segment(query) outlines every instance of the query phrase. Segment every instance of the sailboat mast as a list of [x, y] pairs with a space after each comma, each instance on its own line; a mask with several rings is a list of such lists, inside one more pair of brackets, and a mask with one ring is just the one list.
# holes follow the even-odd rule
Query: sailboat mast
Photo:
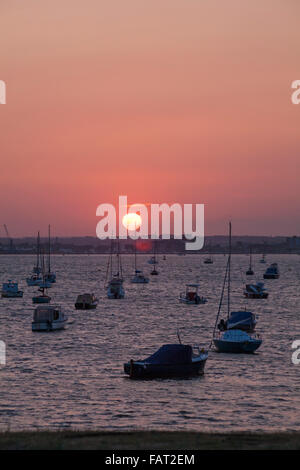
[[48, 226], [48, 270], [49, 274], [51, 272], [50, 259], [50, 248], [51, 250], [50, 243], [50, 223]]
[[229, 319], [230, 313], [230, 302], [231, 278], [231, 222], [229, 222], [229, 247], [228, 266], [228, 292], [227, 313]]
[[38, 232], [37, 243], [37, 261], [36, 266], [38, 272], [39, 267], [40, 255], [40, 232]]

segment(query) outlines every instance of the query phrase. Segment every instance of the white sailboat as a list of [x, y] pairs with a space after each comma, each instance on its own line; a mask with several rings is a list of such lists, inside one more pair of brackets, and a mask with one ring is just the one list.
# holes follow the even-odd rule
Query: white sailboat
[[119, 241], [118, 244], [118, 251], [116, 256], [117, 262], [117, 270], [114, 274], [113, 269], [113, 261], [112, 246], [107, 268], [107, 275], [109, 272], [110, 280], [106, 286], [107, 294], [108, 299], [121, 299], [125, 297], [125, 291], [123, 287], [123, 282], [124, 282], [122, 270], [122, 265], [119, 250]]
[[144, 284], [149, 283], [149, 278], [145, 277], [145, 276], [141, 270], [137, 269], [137, 243], [135, 240], [135, 259], [134, 257], [135, 265], [135, 272], [133, 278], [131, 279], [131, 283], [140, 284]]
[[62, 310], [60, 306], [45, 305], [41, 306], [37, 306], [34, 311], [33, 316], [32, 327], [32, 331], [52, 331], [57, 330], [64, 329], [65, 325], [67, 321], [67, 317]]
[[37, 257], [36, 264], [33, 269], [33, 274], [28, 278], [26, 280], [28, 286], [39, 286], [42, 281], [41, 273], [40, 258], [40, 232], [38, 232], [37, 239]]

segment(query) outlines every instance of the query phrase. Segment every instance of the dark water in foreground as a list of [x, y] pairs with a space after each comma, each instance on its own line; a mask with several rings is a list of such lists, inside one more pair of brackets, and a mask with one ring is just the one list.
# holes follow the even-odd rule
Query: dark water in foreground
[[[133, 270], [133, 256], [123, 256], [126, 298], [122, 300], [108, 300], [103, 289], [107, 258], [103, 256], [53, 256], [53, 264], [59, 280], [49, 292], [53, 302], [62, 305], [70, 318], [65, 330], [52, 333], [32, 333], [31, 328], [32, 312], [33, 308], [31, 299], [37, 288], [26, 287], [25, 280], [34, 263], [34, 256], [0, 256], [0, 281], [18, 280], [24, 292], [23, 299], [0, 299], [0, 339], [7, 343], [7, 366], [0, 368], [0, 430], [65, 428], [121, 430], [143, 428], [213, 431], [248, 430], [300, 430], [300, 365], [292, 365], [291, 358], [293, 340], [300, 339], [299, 323], [300, 307], [300, 255], [269, 255], [266, 266], [258, 263], [259, 255], [254, 258], [255, 279], [259, 280], [268, 264], [277, 260], [281, 273], [280, 280], [265, 281], [270, 293], [268, 300], [243, 300], [243, 274], [248, 266], [248, 257], [241, 255], [233, 255], [233, 280], [232, 307], [236, 309], [248, 304], [259, 317], [257, 330], [261, 333], [264, 341], [257, 354], [251, 356], [211, 353], [207, 362], [205, 377], [186, 380], [131, 381], [123, 375], [123, 362], [131, 358], [145, 357], [164, 343], [177, 342], [176, 331], [178, 326], [184, 342], [208, 346], [217, 310], [226, 261], [225, 256], [215, 256], [213, 265], [203, 265], [203, 256], [167, 256], [166, 262], [159, 257], [159, 275], [144, 286], [131, 284], [129, 280]], [[188, 306], [178, 303], [178, 296], [186, 283], [195, 281], [198, 275], [202, 286], [202, 293], [210, 299], [206, 305]], [[73, 307], [77, 294], [92, 290], [100, 296], [100, 303], [94, 312], [77, 312]], [[147, 256], [139, 256], [139, 264], [148, 274], [152, 266], [147, 264]]]

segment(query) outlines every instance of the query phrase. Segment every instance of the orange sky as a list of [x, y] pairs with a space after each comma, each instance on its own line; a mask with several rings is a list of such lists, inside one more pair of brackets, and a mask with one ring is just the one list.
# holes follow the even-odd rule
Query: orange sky
[[300, 161], [300, 107], [291, 103], [291, 82], [300, 78], [299, 60], [300, 46], [300, 3], [296, 0], [153, 0], [42, 0], [0, 0], [0, 77], [7, 85], [7, 105], [0, 105], [0, 139], [1, 159], [0, 182], [0, 236], [3, 222], [7, 224], [12, 236], [32, 235], [39, 229], [46, 231], [49, 221], [56, 235], [95, 235], [97, 206], [103, 202], [115, 203], [119, 194], [127, 195], [129, 202], [205, 203], [206, 209], [206, 234], [226, 233], [228, 217], [232, 218], [235, 234], [299, 235]]

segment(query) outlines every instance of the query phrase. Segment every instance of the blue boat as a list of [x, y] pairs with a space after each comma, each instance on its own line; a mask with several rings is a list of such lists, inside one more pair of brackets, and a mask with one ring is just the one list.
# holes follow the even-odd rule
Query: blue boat
[[234, 311], [236, 312], [231, 312], [229, 318], [226, 320], [221, 320], [219, 324], [218, 323], [218, 328], [220, 331], [224, 331], [233, 329], [237, 330], [237, 329], [248, 332], [253, 332], [257, 323], [256, 319], [255, 314], [249, 311]]
[[259, 337], [259, 335], [248, 335], [245, 331], [237, 330], [230, 330], [220, 334], [219, 338], [214, 337], [214, 344], [218, 352], [229, 353], [253, 353], [259, 348], [263, 341]]
[[18, 283], [17, 282], [13, 282], [10, 280], [9, 279], [7, 283], [3, 283], [2, 287], [1, 296], [4, 298], [19, 298], [23, 297], [23, 291], [20, 291], [18, 287]]
[[[258, 335], [250, 335], [249, 333], [254, 330], [256, 323], [255, 316], [252, 312], [246, 311], [240, 311], [230, 312], [230, 308], [231, 274], [231, 223], [229, 223], [229, 252], [220, 301], [215, 325], [213, 335], [213, 342], [217, 351], [227, 353], [252, 353], [258, 349], [262, 342]], [[218, 319], [221, 311], [226, 283], [227, 281], [227, 289], [228, 293], [227, 304], [227, 320], [222, 320], [218, 324]]]
[[265, 273], [264, 274], [264, 279], [278, 279], [279, 277], [279, 271], [277, 263], [272, 263], [267, 269]]
[[194, 353], [192, 346], [180, 344], [167, 344], [164, 345], [152, 355], [145, 359], [134, 361], [132, 360], [124, 364], [124, 371], [130, 378], [135, 379], [160, 378], [185, 377], [196, 376], [203, 375], [206, 361], [208, 356], [207, 351], [198, 349]]

